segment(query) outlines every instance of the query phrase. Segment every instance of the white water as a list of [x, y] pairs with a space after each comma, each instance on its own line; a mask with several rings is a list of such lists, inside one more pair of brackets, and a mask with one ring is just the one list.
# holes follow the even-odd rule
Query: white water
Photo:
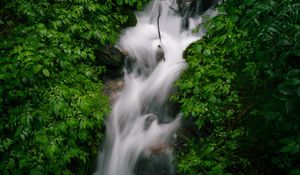
[[[173, 174], [172, 160], [173, 160], [170, 142], [174, 133], [180, 125], [180, 115], [172, 116], [168, 113], [165, 105], [172, 89], [172, 85], [185, 65], [185, 61], [182, 57], [183, 52], [188, 45], [199, 38], [188, 31], [182, 31], [181, 26], [181, 18], [175, 15], [170, 6], [176, 9], [177, 6], [174, 0], [157, 0], [150, 3], [143, 13], [138, 14], [138, 24], [134, 27], [126, 29], [119, 40], [118, 47], [122, 50], [127, 53], [132, 62], [131, 70], [125, 69], [125, 85], [113, 107], [112, 112], [107, 121], [106, 139], [101, 153], [99, 156], [97, 171], [94, 175], [133, 175], [138, 161], [140, 157], [149, 158], [164, 156], [163, 162], [168, 167], [167, 174]], [[159, 50], [158, 44], [162, 46], [165, 56], [165, 61], [156, 62], [156, 57]], [[160, 21], [161, 43], [158, 36], [157, 21], [159, 4], [162, 6]]]

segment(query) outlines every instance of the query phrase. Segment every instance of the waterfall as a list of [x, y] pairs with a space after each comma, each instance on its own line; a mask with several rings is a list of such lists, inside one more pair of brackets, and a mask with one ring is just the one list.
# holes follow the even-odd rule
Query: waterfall
[[[157, 0], [151, 2], [147, 8], [142, 12], [137, 14], [138, 22], [136, 26], [126, 29], [122, 34], [118, 43], [118, 48], [128, 55], [128, 59], [125, 65], [124, 74], [125, 87], [119, 92], [118, 99], [114, 102], [111, 114], [107, 119], [106, 128], [106, 139], [98, 159], [96, 175], [122, 175], [145, 174], [173, 174], [174, 170], [173, 164], [172, 141], [174, 138], [174, 134], [180, 126], [181, 117], [180, 114], [176, 116], [169, 112], [166, 105], [171, 92], [173, 88], [173, 84], [186, 64], [182, 56], [183, 52], [188, 45], [199, 38], [200, 34], [193, 34], [190, 29], [183, 29], [181, 16], [176, 14], [177, 4], [175, 0]], [[161, 39], [159, 37], [157, 22], [159, 14], [159, 24]], [[202, 20], [192, 20], [199, 24]]]

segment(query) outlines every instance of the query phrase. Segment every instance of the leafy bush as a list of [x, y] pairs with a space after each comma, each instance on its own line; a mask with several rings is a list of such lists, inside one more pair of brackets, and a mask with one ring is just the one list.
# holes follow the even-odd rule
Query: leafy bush
[[255, 0], [239, 1], [227, 0], [219, 7], [220, 15], [208, 21], [206, 25], [207, 33], [203, 40], [196, 42], [187, 49], [185, 56], [189, 66], [183, 73], [177, 84], [178, 90], [173, 99], [180, 104], [182, 112], [187, 116], [193, 118], [194, 123], [198, 128], [201, 134], [187, 138], [186, 150], [179, 152], [179, 169], [190, 174], [279, 174], [299, 174], [299, 105], [299, 87], [300, 83], [299, 64], [299, 31], [299, 3], [293, 0], [286, 0], [279, 2], [271, 0]]
[[[208, 23], [208, 32], [205, 38], [191, 45], [185, 52], [185, 57], [189, 66], [183, 73], [179, 81], [177, 81], [178, 91], [176, 95], [171, 97], [181, 105], [181, 110], [186, 117], [190, 116], [201, 133], [201, 138], [188, 138], [187, 151], [183, 156], [179, 156], [179, 169], [189, 174], [228, 174], [227, 168], [246, 163], [243, 159], [234, 154], [239, 145], [237, 141], [244, 131], [241, 127], [236, 126], [236, 121], [239, 120], [239, 113], [241, 106], [238, 91], [235, 90], [233, 82], [237, 75], [234, 67], [237, 62], [242, 58], [243, 48], [247, 46], [247, 42], [242, 41], [246, 34], [245, 32], [235, 27], [233, 19], [225, 15], [220, 15]], [[218, 37], [214, 36], [218, 33]]]
[[[292, 0], [286, 0], [279, 3], [274, 1], [253, 1], [244, 8], [247, 9], [243, 15], [245, 17], [240, 20], [239, 25], [248, 29], [252, 43], [251, 53], [245, 61], [243, 67], [243, 71], [244, 77], [247, 82], [243, 81], [244, 87], [248, 84], [247, 92], [252, 92], [245, 96], [248, 102], [253, 104], [253, 107], [245, 117], [244, 125], [250, 129], [245, 140], [246, 145], [242, 150], [245, 154], [251, 160], [252, 164], [260, 169], [260, 174], [266, 173], [299, 174], [299, 151], [298, 146], [300, 121], [297, 116], [299, 116], [299, 96], [297, 93], [299, 86], [299, 58], [300, 54], [299, 35], [300, 30], [299, 25], [300, 20], [298, 14], [300, 8], [300, 4]], [[259, 167], [262, 165], [266, 167]]]
[[[95, 51], [106, 44], [112, 44], [117, 40], [120, 27], [127, 22], [128, 18], [123, 12], [124, 8], [109, 0], [77, 0], [71, 1], [67, 0], [9, 1], [4, 0], [0, 2], [1, 7], [0, 12], [0, 36], [1, 40], [0, 47], [0, 114], [0, 174], [85, 174], [90, 173], [98, 150], [98, 146], [103, 136], [104, 117], [109, 111], [108, 99], [101, 93], [103, 85], [101, 81], [101, 75], [105, 71], [105, 67], [95, 64]], [[136, 8], [136, 4], [132, 4], [132, 8]]]

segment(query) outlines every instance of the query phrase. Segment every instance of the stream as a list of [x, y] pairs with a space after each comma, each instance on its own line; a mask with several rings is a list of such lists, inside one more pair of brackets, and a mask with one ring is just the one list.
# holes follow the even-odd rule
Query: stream
[[117, 47], [127, 55], [127, 60], [124, 67], [124, 86], [113, 105], [111, 113], [106, 122], [106, 137], [99, 155], [97, 166], [97, 170], [93, 175], [144, 175], [175, 174], [175, 169], [172, 162], [174, 161], [172, 144], [176, 141], [176, 132], [180, 126], [181, 122], [181, 114], [175, 114], [171, 112], [168, 106], [168, 99], [174, 90], [173, 84], [186, 65], [182, 55], [189, 44], [199, 39], [204, 34], [201, 32], [194, 34], [190, 30], [201, 23], [201, 18], [187, 18], [190, 27], [183, 27], [183, 18], [176, 11], [178, 6], [175, 0], [154, 0], [148, 5], [143, 12], [137, 13], [138, 24], [134, 27], [128, 28], [122, 33], [119, 41]]

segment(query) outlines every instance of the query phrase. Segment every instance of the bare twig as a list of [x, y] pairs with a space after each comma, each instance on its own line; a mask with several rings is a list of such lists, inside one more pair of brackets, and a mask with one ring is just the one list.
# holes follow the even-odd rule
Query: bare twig
[[157, 23], [158, 35], [161, 43], [161, 39], [160, 28], [159, 21], [161, 14], [161, 12], [162, 8], [160, 3], [158, 7], [158, 12]]

